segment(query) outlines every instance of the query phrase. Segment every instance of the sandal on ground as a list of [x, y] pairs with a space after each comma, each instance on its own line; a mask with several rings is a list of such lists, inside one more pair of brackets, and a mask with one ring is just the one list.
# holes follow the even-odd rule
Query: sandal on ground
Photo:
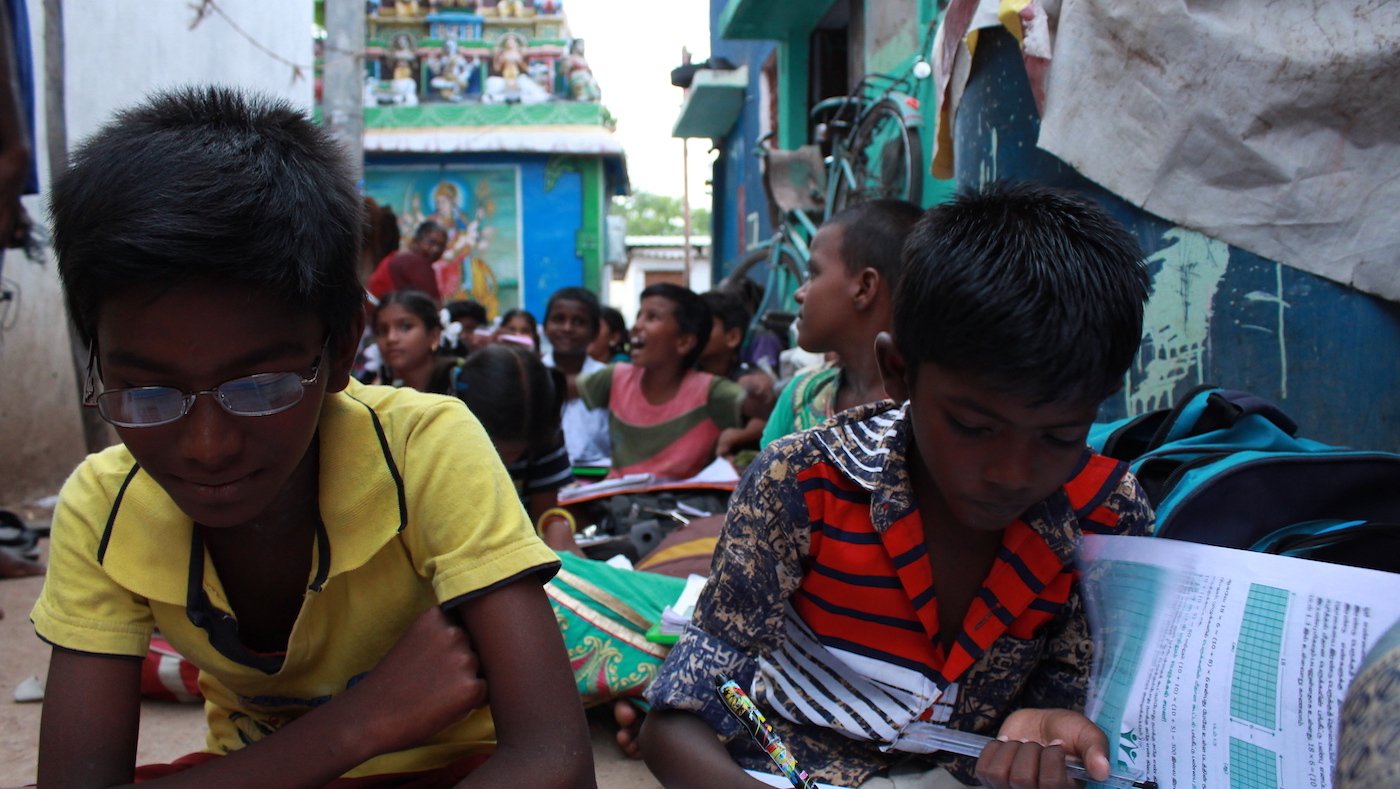
[[0, 548], [7, 548], [23, 558], [29, 560], [37, 559], [39, 555], [38, 542], [41, 536], [39, 532], [30, 528], [13, 512], [0, 510]]

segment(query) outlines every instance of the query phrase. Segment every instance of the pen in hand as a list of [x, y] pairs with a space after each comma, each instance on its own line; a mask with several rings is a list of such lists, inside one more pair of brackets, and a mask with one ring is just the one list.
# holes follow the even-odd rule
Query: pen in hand
[[[901, 736], [902, 741], [919, 746], [917, 752], [941, 751], [978, 758], [992, 737], [948, 728], [935, 724], [920, 723], [909, 726]], [[1116, 789], [1158, 789], [1154, 781], [1113, 773], [1105, 781], [1096, 781], [1089, 775], [1082, 762], [1073, 757], [1066, 757], [1065, 764], [1069, 777], [1076, 780]]]
[[736, 682], [720, 676], [716, 685], [716, 692], [725, 706], [773, 761], [796, 789], [816, 789], [815, 781], [799, 767], [789, 751], [760, 711]]

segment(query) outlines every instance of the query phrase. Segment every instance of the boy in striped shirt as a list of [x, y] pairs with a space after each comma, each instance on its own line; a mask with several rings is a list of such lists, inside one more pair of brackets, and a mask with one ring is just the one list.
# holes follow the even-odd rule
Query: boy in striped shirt
[[[843, 786], [956, 786], [975, 780], [994, 786], [1070, 786], [1063, 759], [1077, 756], [1095, 777], [1108, 776], [1107, 738], [1083, 713], [1092, 648], [1073, 561], [1082, 533], [1148, 534], [1153, 518], [1141, 488], [1121, 463], [1091, 453], [1083, 440], [1102, 400], [1118, 388], [1138, 348], [1148, 277], [1135, 240], [1102, 211], [1072, 196], [1040, 187], [996, 184], [926, 212], [904, 246], [904, 268], [894, 306], [894, 335], [880, 334], [874, 349], [891, 400], [854, 408], [813, 429], [776, 441], [750, 467], [733, 497], [709, 581], [693, 620], [648, 692], [654, 706], [641, 735], [647, 764], [667, 786], [729, 786], [752, 782], [739, 767], [769, 767], [712, 692], [717, 676], [731, 677], [750, 693], [803, 767], [820, 778]], [[976, 759], [918, 752], [909, 737], [930, 724], [1000, 736]]]

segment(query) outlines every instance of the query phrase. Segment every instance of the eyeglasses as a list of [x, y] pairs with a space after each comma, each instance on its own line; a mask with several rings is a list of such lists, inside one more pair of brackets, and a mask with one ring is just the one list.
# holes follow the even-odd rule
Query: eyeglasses
[[318, 380], [321, 363], [327, 351], [330, 337], [328, 333], [320, 352], [311, 363], [311, 374], [308, 379], [295, 372], [259, 373], [227, 381], [211, 389], [188, 392], [169, 386], [149, 386], [115, 389], [96, 394], [96, 350], [90, 349], [83, 405], [96, 408], [104, 420], [118, 427], [131, 428], [155, 427], [173, 422], [187, 415], [199, 395], [211, 395], [225, 411], [233, 415], [251, 417], [271, 415], [285, 411], [297, 405], [303, 397], [305, 387], [313, 384]]

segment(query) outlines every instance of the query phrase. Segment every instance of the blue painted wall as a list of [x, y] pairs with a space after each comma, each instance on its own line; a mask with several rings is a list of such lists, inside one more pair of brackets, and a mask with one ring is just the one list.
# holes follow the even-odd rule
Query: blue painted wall
[[1071, 189], [1096, 199], [1133, 231], [1147, 253], [1154, 284], [1138, 360], [1128, 374], [1123, 393], [1105, 403], [1100, 418], [1113, 419], [1171, 405], [1190, 388], [1202, 382], [1249, 390], [1277, 401], [1300, 425], [1300, 433], [1319, 440], [1370, 449], [1400, 450], [1400, 400], [1393, 393], [1400, 376], [1400, 306], [1234, 247], [1143, 212], [1087, 180], [1067, 165], [1035, 146], [1040, 121], [1034, 106], [1017, 42], [1003, 30], [982, 30], [967, 90], [954, 125], [956, 179], [960, 185], [976, 185], [993, 178], [1027, 179]]
[[[549, 295], [560, 287], [584, 285], [584, 262], [577, 249], [578, 236], [583, 227], [583, 178], [576, 169], [547, 167], [551, 157], [544, 155], [476, 154], [462, 155], [367, 156], [365, 170], [410, 165], [436, 165], [447, 171], [464, 165], [519, 167], [521, 222], [521, 274], [518, 284], [502, 283], [502, 305], [520, 303], [541, 321]], [[402, 213], [400, 206], [394, 206], [396, 212]]]
[[753, 156], [754, 146], [760, 132], [762, 65], [777, 47], [773, 41], [727, 40], [718, 37], [719, 21], [728, 0], [710, 0], [711, 58], [725, 58], [737, 65], [748, 65], [748, 78], [744, 106], [734, 127], [724, 139], [716, 142], [720, 152], [715, 162], [712, 217], [712, 258], [716, 263], [712, 270], [715, 282], [727, 275], [746, 249], [773, 232], [757, 159]]

